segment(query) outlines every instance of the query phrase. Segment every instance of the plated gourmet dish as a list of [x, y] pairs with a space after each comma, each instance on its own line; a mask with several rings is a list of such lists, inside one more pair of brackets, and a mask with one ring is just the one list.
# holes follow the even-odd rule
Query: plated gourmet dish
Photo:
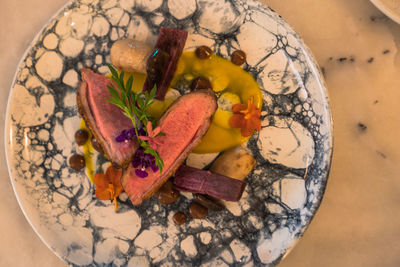
[[[254, 79], [238, 66], [245, 64], [246, 54], [241, 49], [232, 54], [231, 62], [218, 56], [207, 46], [199, 46], [195, 51], [182, 53], [187, 37], [187, 31], [162, 27], [154, 49], [145, 43], [131, 39], [118, 40], [111, 46], [111, 62], [117, 69], [109, 65], [111, 73], [108, 78], [89, 69], [81, 69], [82, 80], [78, 88], [77, 101], [84, 127], [76, 132], [75, 137], [77, 143], [86, 147], [85, 155], [74, 154], [69, 161], [72, 169], [79, 170], [85, 167], [96, 188], [96, 196], [101, 200], [110, 200], [115, 202], [115, 210], [117, 210], [117, 198], [123, 190], [127, 193], [133, 205], [138, 205], [155, 194], [161, 204], [173, 204], [179, 197], [179, 191], [194, 193], [194, 200], [189, 210], [193, 218], [203, 218], [208, 212], [208, 208], [220, 210], [225, 207], [220, 200], [231, 201], [239, 201], [247, 184], [243, 181], [256, 165], [254, 158], [240, 146], [256, 131], [261, 129], [260, 114], [261, 102], [261, 91]], [[217, 158], [211, 166], [205, 170], [194, 168], [184, 164], [186, 158], [192, 150], [202, 153], [227, 151]], [[93, 177], [93, 147], [110, 162], [105, 172], [101, 166], [94, 166], [96, 173]], [[174, 215], [176, 224], [181, 224], [186, 215], [180, 211]], [[175, 88], [183, 90], [183, 96]], [[90, 162], [86, 167], [86, 161]]]
[[[10, 94], [6, 127], [7, 160], [14, 189], [24, 214], [44, 242], [68, 264], [80, 266], [147, 266], [151, 265], [180, 266], [275, 265], [309, 224], [321, 201], [329, 172], [332, 143], [330, 114], [323, 81], [312, 58], [296, 33], [275, 13], [257, 1], [180, 1], [172, 0], [134, 1], [126, 0], [100, 1], [73, 0], [41, 32], [28, 50], [21, 63]], [[153, 55], [162, 27], [184, 30], [188, 33], [184, 48], [162, 100], [157, 98], [158, 88], [146, 83], [149, 91], [142, 91], [147, 77], [147, 59], [139, 59], [140, 55]], [[121, 106], [103, 100], [113, 95], [97, 96], [96, 92], [110, 93], [107, 84], [119, 92], [118, 80], [127, 88], [132, 74], [132, 92], [144, 98], [145, 115], [151, 123], [138, 123], [136, 136], [133, 120], [121, 112]], [[189, 128], [188, 135], [201, 132], [209, 115], [211, 120], [203, 136], [188, 141], [189, 137], [180, 133], [185, 141], [165, 156], [162, 148], [178, 140], [169, 128], [181, 115], [187, 103], [198, 102], [212, 104], [205, 111], [192, 104], [189, 112], [197, 114], [191, 119], [177, 124]], [[133, 69], [124, 69], [125, 61], [114, 61], [115, 57], [130, 62], [129, 53], [119, 57], [131, 40], [140, 41], [141, 46], [131, 52], [139, 64]], [[219, 185], [209, 183], [210, 174], [225, 176], [235, 183], [236, 193], [223, 191]], [[88, 107], [95, 112], [78, 112], [77, 89], [87, 90], [81, 108]], [[168, 55], [155, 53], [155, 59], [167, 64], [172, 54], [162, 48]], [[166, 183], [161, 184], [181, 157], [185, 158]], [[252, 127], [233, 127], [243, 125], [247, 114]], [[114, 132], [113, 125], [123, 121], [127, 124]], [[231, 164], [241, 157], [243, 169]], [[109, 114], [112, 119], [118, 111], [121, 115], [118, 120], [105, 119]], [[144, 106], [140, 104], [129, 106], [141, 112]], [[154, 68], [155, 77], [168, 78], [157, 74], [161, 69]], [[157, 181], [161, 187], [149, 185], [148, 181]], [[123, 175], [128, 183], [119, 184]], [[124, 150], [124, 143], [133, 148]], [[111, 73], [109, 63], [117, 72]], [[240, 200], [231, 202], [227, 197]], [[257, 115], [261, 125], [258, 129]]]

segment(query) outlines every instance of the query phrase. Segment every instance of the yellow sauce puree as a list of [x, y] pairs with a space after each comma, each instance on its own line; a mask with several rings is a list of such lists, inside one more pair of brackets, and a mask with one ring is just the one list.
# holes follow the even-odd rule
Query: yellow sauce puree
[[183, 53], [179, 61], [172, 85], [183, 77], [195, 78], [199, 76], [203, 76], [208, 78], [213, 86], [213, 90], [219, 95], [218, 104], [218, 108], [214, 115], [212, 122], [209, 129], [199, 145], [192, 151], [196, 153], [208, 153], [219, 152], [241, 144], [247, 141], [249, 137], [242, 137], [239, 129], [234, 129], [229, 126], [229, 119], [233, 114], [231, 110], [232, 106], [238, 103], [247, 104], [247, 100], [252, 96], [255, 105], [260, 109], [262, 105], [262, 93], [260, 87], [251, 75], [239, 66], [235, 65], [230, 61], [214, 54], [208, 59], [198, 59], [193, 51], [189, 51]]
[[91, 143], [92, 135], [90, 131], [86, 126], [85, 122], [82, 118], [80, 124], [80, 129], [85, 130], [89, 133], [89, 137], [85, 144], [82, 146], [84, 158], [85, 160], [86, 172], [91, 182], [93, 183], [94, 179], [95, 171], [95, 164], [96, 166], [95, 160], [96, 160], [94, 156], [95, 150], [92, 145]]
[[[193, 151], [196, 153], [210, 153], [219, 152], [246, 142], [250, 138], [241, 136], [240, 129], [234, 129], [229, 126], [229, 119], [233, 114], [231, 110], [232, 106], [238, 103], [247, 104], [247, 100], [253, 96], [253, 102], [260, 110], [262, 105], [262, 93], [259, 86], [252, 76], [239, 66], [235, 65], [230, 61], [214, 54], [209, 59], [198, 59], [193, 51], [185, 51], [178, 62], [178, 66], [172, 82], [172, 87], [183, 80], [190, 84], [191, 80], [199, 76], [203, 76], [208, 78], [218, 96], [218, 108], [213, 117], [212, 122], [208, 131], [199, 144]], [[159, 119], [168, 107], [174, 102], [177, 97], [176, 95], [171, 95], [169, 90], [164, 101], [155, 100], [154, 104], [148, 110], [151, 115], [157, 119]], [[146, 75], [138, 73], [126, 73], [125, 78], [127, 82], [129, 74], [133, 75], [133, 91], [138, 92], [142, 90]]]

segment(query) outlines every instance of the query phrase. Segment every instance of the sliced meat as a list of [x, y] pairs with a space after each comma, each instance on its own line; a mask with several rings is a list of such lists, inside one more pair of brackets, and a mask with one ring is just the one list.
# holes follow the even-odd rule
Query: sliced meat
[[183, 165], [178, 168], [175, 174], [174, 179], [174, 183], [178, 190], [185, 191], [195, 193], [205, 194], [210, 196], [229, 201], [238, 201], [241, 197], [245, 188], [246, 184], [245, 182], [225, 176], [213, 173], [209, 171], [198, 169], [184, 165]]
[[[184, 48], [188, 33], [186, 31], [173, 28], [161, 27], [160, 32], [155, 47], [155, 51], [154, 55], [158, 54], [158, 50], [164, 51], [169, 57], [167, 61], [161, 74], [158, 70], [156, 74], [161, 77], [157, 79], [148, 79], [153, 75], [148, 75], [144, 84], [143, 91], [151, 91], [156, 83], [157, 87], [156, 99], [163, 100], [171, 82], [177, 66], [178, 61], [181, 55]], [[152, 56], [150, 56], [149, 60], [152, 61]]]
[[131, 120], [124, 115], [119, 107], [106, 101], [111, 96], [106, 85], [111, 85], [110, 81], [102, 75], [96, 73], [89, 69], [81, 69], [82, 81], [79, 85], [77, 98], [78, 108], [80, 113], [84, 119], [86, 124], [91, 131], [95, 138], [101, 146], [108, 159], [119, 166], [127, 166], [132, 159], [138, 147], [138, 142], [135, 138], [129, 141], [121, 143], [116, 142], [115, 139], [123, 129], [129, 129], [133, 127]]
[[211, 122], [211, 118], [217, 107], [215, 96], [212, 90], [198, 90], [178, 98], [170, 107], [159, 121], [159, 125], [165, 136], [161, 136], [157, 137], [162, 144], [157, 147], [157, 151], [164, 162], [164, 168], [161, 175], [159, 171], [155, 172], [149, 171], [149, 175], [145, 178], [141, 178], [136, 176], [134, 168], [130, 165], [128, 169], [124, 171], [122, 178], [122, 185], [124, 189], [129, 196], [131, 201], [135, 205], [140, 205], [144, 199], [151, 197], [156, 190], [168, 179], [184, 160], [188, 154], [199, 142], [208, 129]]

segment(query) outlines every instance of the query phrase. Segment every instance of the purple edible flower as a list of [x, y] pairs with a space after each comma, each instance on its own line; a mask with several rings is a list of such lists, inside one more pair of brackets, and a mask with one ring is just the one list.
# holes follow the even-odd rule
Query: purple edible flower
[[135, 169], [135, 173], [138, 177], [142, 178], [146, 178], [148, 175], [148, 174], [145, 170], [139, 169]]
[[155, 172], [159, 170], [155, 163], [155, 158], [153, 155], [145, 153], [144, 152], [142, 148], [139, 148], [136, 152], [134, 158], [132, 162], [132, 165], [135, 169], [135, 173], [138, 177], [143, 178], [147, 177], [149, 173], [145, 170], [150, 167], [153, 172]]
[[138, 132], [139, 136], [146, 135], [146, 132], [142, 127], [138, 129]]
[[[131, 140], [135, 135], [135, 131], [134, 128], [130, 128], [132, 129], [122, 130], [119, 135], [115, 138], [116, 142], [122, 143], [123, 142], [127, 142]], [[146, 133], [144, 129], [143, 128], [139, 128], [138, 130], [138, 134], [141, 135], [145, 135]]]
[[125, 130], [125, 129], [121, 131], [119, 135], [115, 138], [116, 141], [120, 143], [122, 142], [126, 142], [130, 140], [135, 136], [135, 132], [134, 128], [130, 128], [132, 129]]

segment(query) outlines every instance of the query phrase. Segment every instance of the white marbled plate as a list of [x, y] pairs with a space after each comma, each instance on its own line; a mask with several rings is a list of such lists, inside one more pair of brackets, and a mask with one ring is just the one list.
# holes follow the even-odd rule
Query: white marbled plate
[[[76, 0], [71, 2], [53, 18], [32, 43], [18, 69], [8, 102], [6, 128], [7, 160], [13, 185], [22, 209], [32, 226], [45, 243], [68, 264], [74, 266], [228, 266], [275, 265], [303, 233], [320, 205], [329, 173], [332, 151], [332, 126], [329, 106], [323, 80], [313, 59], [299, 37], [279, 15], [257, 1], [239, 0], [115, 0], [106, 1]], [[111, 203], [97, 200], [93, 193], [93, 186], [83, 171], [72, 171], [66, 162], [73, 153], [81, 151], [74, 141], [74, 133], [80, 126], [76, 103], [76, 94], [80, 68], [89, 67], [103, 73], [107, 71], [105, 64], [109, 59], [109, 50], [113, 42], [119, 38], [130, 37], [154, 43], [161, 25], [186, 29], [189, 33], [186, 49], [193, 49], [198, 45], [208, 45], [219, 55], [228, 58], [235, 49], [243, 49], [249, 58], [243, 67], [254, 76], [262, 88], [264, 99], [262, 110], [262, 130], [254, 135], [246, 145], [257, 160], [257, 166], [247, 179], [248, 185], [241, 202], [230, 204], [224, 212], [213, 212], [204, 220], [191, 219], [183, 226], [175, 226], [171, 218], [176, 210], [187, 211], [190, 200], [182, 195], [178, 202], [166, 208], [152, 198], [139, 207], [133, 207], [125, 195], [119, 197], [120, 207], [116, 214]], [[216, 158], [216, 154], [201, 155], [191, 154], [186, 164], [204, 167]]]
[[377, 8], [391, 19], [396, 22], [400, 24], [400, 0], [370, 0]]

